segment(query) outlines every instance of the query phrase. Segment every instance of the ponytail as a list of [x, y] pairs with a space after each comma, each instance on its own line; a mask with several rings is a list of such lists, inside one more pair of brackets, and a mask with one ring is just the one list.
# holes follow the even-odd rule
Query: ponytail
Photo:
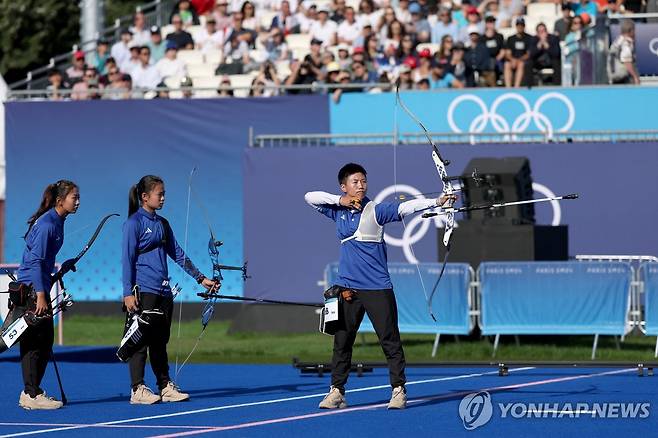
[[132, 186], [129, 191], [129, 205], [128, 216], [130, 216], [136, 212], [141, 205], [141, 195], [144, 193], [148, 193], [154, 189], [157, 184], [164, 184], [164, 181], [160, 177], [153, 175], [146, 175], [141, 178], [137, 184]]
[[26, 238], [29, 232], [39, 217], [52, 208], [56, 206], [57, 199], [63, 199], [74, 189], [79, 187], [74, 182], [67, 180], [60, 180], [53, 184], [50, 184], [45, 188], [40, 205], [37, 210], [28, 220], [28, 229], [23, 237]]

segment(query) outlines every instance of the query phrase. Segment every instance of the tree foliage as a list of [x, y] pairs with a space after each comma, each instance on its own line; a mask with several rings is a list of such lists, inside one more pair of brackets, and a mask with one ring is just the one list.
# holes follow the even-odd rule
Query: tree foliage
[[69, 51], [73, 45], [79, 41], [79, 30], [80, 10], [77, 2], [73, 1], [49, 0], [0, 0], [0, 64], [0, 71], [9, 83], [22, 79], [29, 70], [46, 65], [51, 57]]

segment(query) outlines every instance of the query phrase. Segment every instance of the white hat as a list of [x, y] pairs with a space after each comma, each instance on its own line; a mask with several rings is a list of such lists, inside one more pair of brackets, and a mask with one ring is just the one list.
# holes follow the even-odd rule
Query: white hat
[[480, 34], [480, 30], [478, 26], [474, 24], [472, 24], [467, 26], [467, 32], [469, 35], [474, 33], [479, 34]]

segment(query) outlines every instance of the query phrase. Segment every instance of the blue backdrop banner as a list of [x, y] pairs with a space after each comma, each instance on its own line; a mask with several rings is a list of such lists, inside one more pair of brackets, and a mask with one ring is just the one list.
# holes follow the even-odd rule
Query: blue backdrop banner
[[[355, 162], [363, 164], [368, 172], [368, 191], [370, 198], [380, 201], [394, 201], [395, 192], [407, 195], [441, 190], [441, 184], [431, 159], [429, 145], [404, 145], [398, 147], [394, 166], [393, 148], [389, 146], [357, 146], [302, 148], [251, 149], [245, 152], [245, 252], [257, 277], [250, 281], [249, 293], [265, 298], [282, 298], [317, 302], [320, 291], [317, 284], [326, 265], [337, 260], [339, 249], [334, 223], [308, 206], [304, 201], [305, 191], [322, 190], [338, 194], [337, 171], [344, 163]], [[443, 155], [452, 161], [448, 171], [452, 175], [461, 175], [469, 160], [476, 157], [529, 157], [536, 197], [577, 192], [581, 197], [575, 201], [535, 204], [537, 224], [567, 224], [569, 228], [569, 254], [656, 254], [658, 235], [654, 232], [658, 206], [653, 200], [658, 181], [655, 165], [658, 161], [658, 145], [654, 143], [575, 143], [565, 144], [441, 145]], [[426, 221], [417, 215], [408, 218], [406, 229], [399, 223], [387, 224], [385, 230], [390, 262], [438, 262], [437, 227], [443, 226], [441, 217]], [[393, 185], [397, 171], [397, 188]]]
[[[419, 91], [403, 92], [402, 97], [407, 105], [426, 125], [431, 132], [451, 133], [476, 132], [537, 132], [547, 130], [556, 133], [567, 133], [571, 131], [609, 131], [656, 130], [654, 112], [645, 110], [658, 99], [658, 87], [617, 86], [612, 87], [549, 88], [523, 89], [484, 89], [450, 90], [434, 92]], [[395, 93], [370, 94], [349, 93], [343, 95], [339, 103], [330, 102], [331, 132], [336, 134], [353, 133], [384, 133], [393, 131], [396, 117]], [[401, 133], [420, 132], [419, 126], [400, 110], [397, 116]], [[604, 110], [616, 102], [620, 104], [611, 113]], [[368, 114], [367, 121], [362, 115]]]
[[[389, 263], [389, 270], [394, 288], [398, 310], [398, 324], [401, 333], [431, 333], [467, 335], [472, 328], [469, 312], [471, 304], [469, 288], [472, 277], [471, 267], [467, 264], [459, 263], [451, 263], [447, 265], [439, 289], [435, 294], [432, 301], [432, 311], [438, 321], [433, 321], [429, 313], [428, 302], [421, 283], [421, 277], [425, 287], [428, 297], [442, 268], [440, 263], [423, 263], [416, 265], [405, 263]], [[335, 281], [338, 275], [338, 263], [332, 263], [325, 269], [325, 276], [327, 287], [331, 286]], [[360, 327], [360, 332], [375, 332], [372, 324], [366, 315]], [[420, 269], [421, 276], [417, 275]]]
[[[218, 238], [223, 241], [221, 261], [226, 264], [241, 264], [243, 259], [242, 242], [242, 153], [248, 143], [249, 127], [257, 132], [280, 133], [298, 132], [311, 133], [328, 132], [328, 111], [326, 96], [297, 96], [267, 99], [245, 99], [59, 102], [11, 102], [6, 105], [6, 135], [7, 187], [5, 233], [5, 260], [20, 263], [27, 218], [37, 209], [44, 186], [63, 177], [79, 184], [82, 198], [79, 212], [66, 220], [65, 243], [58, 257], [59, 261], [76, 255], [90, 236], [101, 217], [110, 212], [118, 212], [122, 216], [109, 221], [95, 244], [80, 262], [78, 273], [69, 275], [67, 284], [77, 300], [115, 300], [120, 298], [120, 248], [122, 224], [126, 220], [128, 189], [146, 174], [160, 175], [166, 181], [167, 201], [161, 214], [169, 220], [181, 246], [185, 245], [186, 208], [188, 196], [188, 178], [193, 167], [197, 165], [187, 238], [189, 256], [207, 276], [212, 272], [206, 248], [209, 236], [206, 214]], [[182, 282], [184, 299], [195, 299], [198, 286], [170, 261], [171, 282]], [[222, 292], [234, 294], [243, 293], [243, 284], [239, 274], [227, 273]]]
[[504, 334], [591, 334], [624, 335], [632, 271], [630, 264], [618, 262], [534, 262], [530, 263], [512, 262], [488, 262], [480, 264], [479, 279], [481, 286], [481, 327], [483, 335]]

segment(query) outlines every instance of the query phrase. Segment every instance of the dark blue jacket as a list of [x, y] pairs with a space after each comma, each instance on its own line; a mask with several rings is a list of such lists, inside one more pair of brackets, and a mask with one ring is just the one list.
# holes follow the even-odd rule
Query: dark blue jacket
[[55, 265], [55, 258], [64, 243], [64, 224], [65, 218], [60, 216], [54, 208], [49, 210], [39, 217], [26, 236], [26, 246], [18, 272], [18, 281], [27, 284], [31, 284], [35, 291], [49, 293], [52, 285], [52, 275]]
[[168, 255], [191, 276], [199, 281], [203, 276], [187, 256], [177, 242], [166, 220], [155, 213], [151, 214], [141, 208], [131, 215], [124, 224], [123, 229], [122, 256], [122, 268], [123, 297], [131, 295], [133, 288], [136, 284], [141, 292], [153, 293], [161, 295], [171, 295], [167, 262]]

